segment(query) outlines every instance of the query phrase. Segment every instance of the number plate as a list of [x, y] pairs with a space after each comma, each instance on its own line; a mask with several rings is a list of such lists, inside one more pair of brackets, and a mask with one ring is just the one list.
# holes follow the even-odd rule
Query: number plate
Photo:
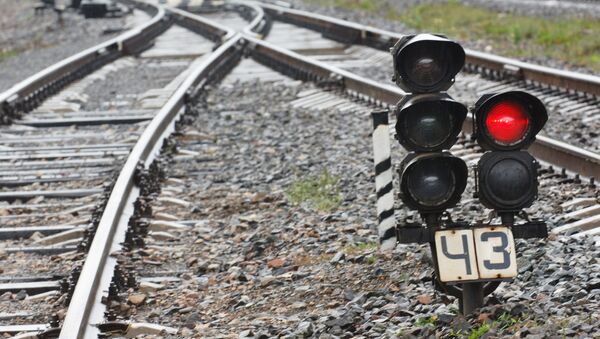
[[458, 229], [439, 231], [435, 233], [436, 253], [440, 278], [441, 282], [452, 282], [511, 278], [517, 276], [517, 269], [514, 239], [510, 229], [502, 226], [467, 229]]

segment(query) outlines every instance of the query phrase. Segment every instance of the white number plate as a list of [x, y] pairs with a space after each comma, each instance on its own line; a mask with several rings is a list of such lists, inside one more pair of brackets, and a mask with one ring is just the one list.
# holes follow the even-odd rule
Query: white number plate
[[517, 273], [516, 257], [514, 239], [510, 229], [502, 226], [467, 229], [459, 229], [439, 231], [435, 233], [436, 255], [438, 263], [440, 280], [444, 282], [453, 282], [483, 279], [502, 279], [515, 277]]

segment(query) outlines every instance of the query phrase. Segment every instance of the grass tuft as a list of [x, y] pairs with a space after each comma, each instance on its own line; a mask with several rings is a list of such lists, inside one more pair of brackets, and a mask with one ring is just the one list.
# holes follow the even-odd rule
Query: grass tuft
[[3, 50], [5, 51], [0, 51], [0, 62], [4, 61], [4, 60], [17, 55], [18, 53], [17, 51], [13, 50]]
[[361, 243], [348, 245], [343, 248], [343, 252], [349, 255], [355, 255], [374, 250], [378, 248], [378, 243], [376, 242], [369, 242], [367, 243]]
[[366, 264], [371, 265], [375, 264], [377, 261], [377, 257], [375, 255], [371, 255], [365, 258], [365, 260]]
[[482, 337], [482, 336], [490, 331], [491, 327], [489, 323], [485, 323], [473, 329], [472, 329], [468, 336], [469, 339], [478, 339]]
[[301, 179], [295, 182], [288, 188], [287, 193], [288, 200], [295, 205], [299, 205], [305, 203], [310, 207], [322, 211], [329, 212], [334, 210], [339, 207], [342, 201], [342, 197], [338, 186], [339, 178], [330, 174], [326, 169], [318, 176], [312, 176]]
[[433, 316], [419, 318], [414, 324], [415, 326], [420, 327], [431, 326], [435, 326], [437, 319], [438, 318], [434, 315], [431, 315]]

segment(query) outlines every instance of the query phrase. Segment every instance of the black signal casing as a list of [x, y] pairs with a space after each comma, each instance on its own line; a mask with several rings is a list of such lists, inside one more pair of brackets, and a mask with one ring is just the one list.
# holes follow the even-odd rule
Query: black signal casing
[[[454, 100], [448, 95], [444, 93], [433, 93], [429, 94], [406, 95], [396, 106], [395, 113], [397, 119], [396, 126], [396, 138], [403, 147], [409, 151], [426, 152], [434, 152], [450, 149], [456, 142], [467, 114], [467, 108]], [[426, 118], [430, 124], [432, 119], [439, 119], [435, 131], [439, 136], [428, 134], [427, 126], [419, 126], [417, 121], [413, 118]], [[427, 141], [435, 140], [434, 144], [426, 145]]]
[[[547, 110], [542, 102], [536, 97], [528, 93], [521, 91], [508, 91], [508, 92], [489, 94], [482, 96], [475, 105], [474, 110], [474, 114], [476, 126], [476, 137], [479, 145], [485, 150], [512, 151], [526, 148], [534, 142], [536, 136], [541, 130], [545, 124], [548, 118]], [[485, 125], [486, 118], [489, 111], [496, 103], [509, 100], [515, 101], [522, 105], [525, 109], [530, 119], [530, 125], [525, 136], [520, 142], [510, 145], [505, 145], [495, 142], [492, 136], [490, 136]]]
[[[448, 152], [441, 152], [437, 153], [410, 153], [402, 162], [399, 169], [400, 179], [400, 198], [406, 206], [413, 210], [417, 210], [422, 213], [441, 213], [448, 208], [455, 206], [460, 200], [461, 196], [465, 189], [468, 175], [468, 169], [464, 161], [457, 157], [453, 156]], [[448, 197], [438, 204], [428, 205], [421, 202], [410, 189], [411, 183], [411, 176], [415, 177], [423, 174], [422, 171], [436, 171], [443, 175], [451, 173], [453, 177], [453, 182], [447, 183], [452, 189]], [[421, 182], [422, 186], [429, 184]]]
[[[465, 59], [465, 52], [461, 45], [441, 35], [428, 34], [406, 35], [397, 42], [391, 50], [393, 58], [394, 74], [394, 80], [399, 87], [408, 92], [413, 93], [428, 93], [445, 91], [453, 85], [455, 75], [461, 70], [464, 65]], [[409, 75], [414, 69], [415, 64], [407, 64], [413, 59], [424, 56], [433, 61], [439, 61], [437, 66], [441, 67], [440, 73], [443, 73], [439, 81], [429, 84], [420, 84], [411, 79]], [[421, 58], [422, 61], [427, 58]]]
[[527, 151], [507, 151], [505, 152], [486, 152], [480, 159], [477, 166], [479, 200], [485, 207], [501, 212], [517, 212], [524, 208], [530, 207], [533, 202], [537, 197], [538, 189], [537, 171], [539, 166], [536, 160]]

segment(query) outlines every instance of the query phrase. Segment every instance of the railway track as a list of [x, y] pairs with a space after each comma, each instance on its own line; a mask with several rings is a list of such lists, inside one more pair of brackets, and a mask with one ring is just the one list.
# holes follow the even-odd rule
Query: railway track
[[[244, 132], [244, 124], [278, 135], [284, 127], [263, 122], [260, 115], [245, 118], [240, 110], [250, 103], [238, 85], [251, 84], [273, 90], [273, 84], [286, 89], [274, 103], [293, 112], [312, 112], [300, 122], [340, 124], [339, 119], [314, 120], [310, 115], [334, 112], [351, 115], [356, 123], [353, 133], [369, 130], [368, 114], [373, 108], [393, 106], [405, 93], [395, 87], [354, 74], [386, 60], [381, 52], [355, 44], [385, 49], [397, 35], [296, 11], [290, 20], [287, 9], [236, 3], [230, 8], [241, 12], [248, 24], [231, 12], [195, 15], [179, 10], [144, 5], [146, 10], [157, 13], [146, 29], [154, 32], [142, 37], [139, 33], [88, 52], [14, 88], [1, 99], [4, 114], [14, 122], [0, 133], [12, 136], [6, 144], [7, 173], [1, 178], [4, 188], [3, 199], [11, 201], [6, 218], [21, 226], [24, 220], [37, 223], [23, 230], [16, 226], [2, 231], [7, 256], [51, 253], [53, 265], [41, 276], [39, 268], [49, 257], [36, 257], [27, 276], [2, 277], [4, 291], [16, 292], [12, 309], [23, 307], [18, 302], [25, 290], [24, 300], [49, 300], [50, 308], [43, 315], [57, 313], [50, 322], [31, 313], [2, 314], [11, 326], [0, 327], [0, 333], [45, 331], [42, 335], [68, 338], [143, 334], [193, 336], [206, 329], [181, 321], [185, 313], [209, 321], [191, 310], [197, 296], [193, 290], [211, 282], [189, 276], [189, 269], [234, 277], [233, 287], [249, 279], [245, 276], [258, 264], [246, 259], [242, 268], [237, 263], [241, 248], [228, 251], [229, 262], [209, 263], [219, 255], [202, 256], [202, 243], [228, 242], [239, 231], [245, 236], [235, 241], [246, 247], [257, 234], [265, 235], [269, 215], [253, 216], [243, 212], [268, 207], [273, 200], [283, 204], [281, 190], [293, 170], [287, 167], [275, 173], [252, 176], [252, 166], [239, 166], [231, 153], [249, 153], [246, 164], [274, 161], [275, 156], [302, 146], [296, 141], [285, 139], [284, 148], [252, 139], [243, 140], [260, 148], [258, 160], [250, 149], [235, 145]], [[577, 236], [596, 233], [598, 209], [595, 182], [600, 164], [597, 154], [547, 138], [540, 138], [531, 151], [546, 162], [541, 171], [541, 196], [548, 192], [568, 213], [562, 219], [552, 220], [556, 233], [580, 231]], [[136, 102], [97, 102], [96, 108], [120, 106], [137, 112], [126, 115], [119, 111], [85, 112], [76, 107], [73, 113], [57, 113], [93, 76], [109, 77], [107, 68], [127, 67], [129, 62], [138, 67], [168, 67], [172, 86], [161, 84], [130, 96]], [[210, 54], [213, 44], [204, 39], [200, 49], [184, 50], [199, 37], [177, 27], [170, 28], [177, 37], [188, 35], [181, 45], [174, 44], [168, 30], [157, 38], [154, 48], [146, 49], [149, 41], [174, 23], [216, 42], [219, 47]], [[219, 198], [237, 200], [240, 210], [234, 210], [241, 224], [222, 235], [217, 235], [209, 228], [227, 223], [227, 208], [219, 204]], [[452, 151], [471, 164], [482, 154], [470, 139], [464, 136]], [[503, 58], [502, 71], [494, 72], [491, 65], [486, 72], [506, 82], [505, 73], [532, 76], [528, 72], [511, 70]], [[354, 160], [361, 183], [369, 182], [369, 162]], [[192, 284], [183, 300], [169, 291], [172, 283]], [[233, 177], [242, 193], [231, 199], [222, 183]], [[267, 19], [265, 12], [278, 19], [319, 30], [326, 28], [327, 39], [305, 28]], [[181, 252], [190, 249], [204, 260], [181, 264]], [[478, 207], [473, 199], [456, 208], [471, 215]], [[68, 82], [113, 60], [117, 60], [65, 88]], [[590, 86], [590, 79], [571, 76], [574, 86]], [[152, 298], [159, 301], [156, 313], [142, 307]], [[556, 187], [577, 193], [578, 199], [552, 192]], [[261, 276], [257, 283], [268, 287], [277, 276]], [[489, 88], [496, 89], [520, 86], [521, 82], [507, 82]], [[358, 39], [339, 42], [341, 29]], [[301, 134], [304, 141], [318, 135], [318, 128]], [[76, 300], [65, 312], [58, 299]], [[10, 211], [23, 209], [34, 212], [13, 218]], [[22, 174], [14, 176], [7, 171], [16, 162]], [[143, 51], [138, 58], [117, 58], [123, 54]], [[229, 96], [231, 102], [223, 107], [217, 102], [222, 95]], [[65, 89], [35, 109], [38, 103], [61, 88]], [[546, 217], [548, 211], [541, 208], [531, 214], [535, 217]], [[114, 123], [100, 133], [95, 125], [104, 124], [109, 120]], [[364, 206], [373, 205], [367, 196], [358, 198]], [[570, 97], [578, 103], [586, 96], [579, 93]], [[81, 262], [88, 251], [83, 265], [73, 270], [72, 262]], [[194, 197], [202, 200], [203, 212], [199, 212]], [[39, 149], [40, 143], [56, 142], [46, 149]], [[277, 184], [254, 187], [252, 181]], [[370, 232], [353, 230], [368, 240]], [[563, 92], [558, 88], [547, 91], [556, 96]], [[290, 270], [290, 279], [303, 279], [301, 272], [295, 277]], [[25, 237], [28, 248], [17, 248]], [[223, 166], [232, 166], [226, 173], [218, 173]], [[415, 218], [402, 211], [398, 218]], [[213, 317], [210, 321], [218, 324], [226, 320]], [[221, 119], [212, 120], [210, 113], [217, 113]], [[244, 52], [251, 57], [240, 62]], [[273, 196], [263, 193], [276, 188]], [[264, 107], [266, 116], [275, 113]], [[581, 92], [598, 95], [580, 87]], [[284, 121], [297, 118], [283, 115]], [[277, 269], [278, 261], [268, 266]], [[165, 318], [156, 322], [157, 314]], [[173, 266], [166, 258], [175, 259]]]
[[[589, 187], [594, 187], [596, 178], [600, 175], [600, 156], [596, 153], [598, 144], [593, 121], [600, 117], [600, 104], [597, 98], [600, 79], [596, 77], [542, 67], [492, 55], [467, 50], [467, 71], [476, 73], [476, 77], [468, 76], [457, 79], [457, 87], [478, 89], [469, 93], [451, 93], [457, 97], [473, 103], [481, 94], [522, 89], [538, 96], [558, 118], [550, 116], [548, 126], [557, 130], [546, 133], [556, 135], [560, 138], [565, 138], [563, 126], [575, 125], [585, 127], [583, 134], [589, 135], [583, 148], [568, 144], [563, 141], [539, 135], [537, 142], [530, 149], [536, 157], [547, 162], [552, 171], [559, 171], [563, 177], [569, 173], [575, 180], [589, 183]], [[261, 4], [267, 14], [276, 19], [269, 26], [271, 31], [264, 41], [311, 58], [324, 66], [318, 74], [323, 79], [328, 79], [333, 74], [341, 74], [334, 69], [346, 70], [357, 74], [372, 75], [375, 68], [375, 80], [389, 79], [391, 71], [389, 53], [377, 51], [388, 49], [401, 35], [318, 15], [271, 5]], [[578, 198], [564, 204], [565, 209], [574, 212], [566, 214], [561, 226], [553, 232], [580, 233], [578, 237], [598, 234], [599, 219], [597, 198], [591, 193], [582, 200]], [[381, 106], [394, 105], [403, 93], [397, 89], [383, 86], [374, 90], [360, 83], [353, 88], [351, 83], [345, 90], [351, 95], [368, 94], [368, 99]], [[312, 99], [332, 109], [337, 107], [331, 97], [319, 93], [305, 100]], [[471, 131], [471, 122], [466, 122], [462, 129], [467, 133]], [[347, 79], [343, 75], [335, 80], [348, 86]]]
[[[4, 119], [11, 118], [11, 124], [1, 128], [3, 148], [1, 158], [3, 171], [0, 179], [4, 204], [2, 235], [2, 252], [7, 256], [1, 287], [2, 292], [21, 292], [19, 296], [3, 305], [1, 332], [12, 333], [46, 330], [48, 337], [56, 336], [59, 330], [55, 326], [64, 320], [69, 328], [72, 316], [87, 316], [91, 312], [96, 319], [103, 319], [103, 313], [95, 314], [81, 298], [79, 291], [84, 287], [86, 296], [94, 288], [108, 288], [115, 263], [106, 262], [113, 243], [117, 246], [122, 235], [113, 240], [115, 221], [102, 218], [107, 208], [120, 215], [124, 205], [132, 200], [109, 200], [114, 187], [130, 192], [134, 173], [138, 173], [154, 150], [154, 144], [178, 110], [184, 93], [176, 93], [182, 83], [202, 68], [202, 56], [212, 51], [213, 42], [185, 29], [174, 27], [161, 8], [149, 6], [139, 6], [149, 12], [147, 23], [117, 38], [74, 56], [24, 81], [2, 95]], [[128, 84], [120, 81], [121, 75], [129, 78]], [[54, 92], [59, 92], [48, 100], [42, 100]], [[108, 271], [96, 273], [101, 265]], [[62, 335], [70, 338], [70, 332]], [[126, 55], [137, 54], [136, 58]], [[153, 46], [147, 47], [155, 39]]]
[[[482, 94], [512, 90], [525, 90], [539, 97], [549, 109], [550, 116], [545, 135], [539, 136], [537, 142], [530, 148], [531, 152], [560, 171], [568, 171], [580, 180], [590, 181], [592, 186], [600, 173], [597, 135], [595, 131], [600, 114], [600, 104], [598, 100], [600, 78], [538, 66], [488, 54], [467, 50], [466, 71], [471, 74], [457, 78], [456, 92], [450, 92], [453, 96], [472, 103]], [[266, 14], [276, 19], [271, 25], [272, 33], [264, 40], [305, 55], [310, 56], [329, 65], [367, 76], [372, 75], [378, 80], [389, 80], [392, 73], [389, 53], [377, 50], [387, 50], [402, 35], [327, 17], [272, 5], [262, 4]], [[591, 235], [597, 234], [598, 220], [598, 204], [592, 198], [584, 200], [576, 199], [564, 205], [567, 209], [584, 207], [580, 215], [576, 212], [565, 216], [566, 223], [554, 232], [580, 233]], [[395, 105], [393, 97], [381, 90], [379, 95], [372, 96], [379, 104]], [[580, 130], [579, 134], [583, 140], [570, 140], [571, 132], [565, 130], [564, 126], [574, 126]], [[462, 129], [468, 133], [472, 130], [469, 120]], [[312, 44], [316, 46], [312, 52], [302, 50]]]

